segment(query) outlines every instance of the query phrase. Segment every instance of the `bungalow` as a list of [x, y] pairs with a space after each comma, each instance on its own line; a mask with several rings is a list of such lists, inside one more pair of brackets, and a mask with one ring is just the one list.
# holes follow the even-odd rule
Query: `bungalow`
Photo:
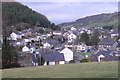
[[96, 54], [92, 54], [91, 58], [93, 58], [95, 62], [96, 61], [100, 62], [105, 61], [114, 61], [115, 57], [113, 56], [113, 52], [111, 51], [100, 51]]
[[106, 40], [101, 40], [98, 44], [98, 49], [101, 50], [116, 50], [116, 47], [118, 43], [114, 40], [108, 40], [104, 39]]
[[52, 65], [65, 64], [65, 62], [64, 55], [60, 53], [51, 53], [53, 54], [49, 53], [47, 54], [42, 54], [42, 56], [45, 62], [44, 65]]
[[69, 63], [72, 59], [73, 61], [73, 51], [66, 47], [67, 48], [65, 48], [59, 52], [63, 54], [64, 54], [64, 56], [66, 63]]

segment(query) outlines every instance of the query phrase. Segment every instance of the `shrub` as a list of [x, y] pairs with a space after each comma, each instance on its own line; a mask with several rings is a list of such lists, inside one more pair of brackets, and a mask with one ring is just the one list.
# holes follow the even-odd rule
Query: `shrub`
[[83, 59], [79, 62], [83, 63], [88, 62], [88, 59]]

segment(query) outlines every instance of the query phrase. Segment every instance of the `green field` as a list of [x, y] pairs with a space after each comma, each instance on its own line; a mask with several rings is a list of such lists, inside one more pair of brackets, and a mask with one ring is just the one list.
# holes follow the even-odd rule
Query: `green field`
[[51, 66], [45, 66], [29, 67], [20, 68], [8, 69], [4, 69], [2, 73], [3, 73], [3, 78], [117, 78], [118, 76], [118, 63], [117, 61], [115, 62], [92, 62], [88, 63], [72, 64], [59, 65]]

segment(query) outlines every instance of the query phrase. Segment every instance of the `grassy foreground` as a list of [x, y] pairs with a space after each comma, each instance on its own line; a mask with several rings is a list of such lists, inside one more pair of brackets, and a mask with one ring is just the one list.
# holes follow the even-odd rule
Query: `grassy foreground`
[[3, 78], [117, 78], [118, 76], [118, 63], [117, 61], [115, 62], [94, 62], [88, 63], [72, 64], [59, 65], [51, 66], [45, 66], [29, 67], [20, 68], [8, 69], [4, 69], [2, 73], [3, 73]]

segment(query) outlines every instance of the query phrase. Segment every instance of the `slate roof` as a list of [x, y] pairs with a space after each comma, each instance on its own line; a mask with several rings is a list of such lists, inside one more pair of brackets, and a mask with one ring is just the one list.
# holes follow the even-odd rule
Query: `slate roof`
[[80, 61], [85, 58], [84, 56], [76, 53], [73, 54], [74, 59]]
[[117, 46], [118, 47], [120, 47], [120, 41]]
[[93, 54], [89, 57], [94, 58], [95, 58], [95, 61], [98, 61], [97, 58], [99, 55], [104, 55], [106, 59], [106, 61], [112, 61], [116, 59], [114, 58], [116, 57], [112, 56], [112, 51], [100, 51], [96, 54]]
[[115, 42], [115, 40], [102, 40], [97, 44], [102, 45], [113, 45]]
[[59, 53], [52, 54], [50, 53], [48, 54], [42, 54], [43, 59], [47, 62], [58, 61], [65, 61], [64, 56], [63, 54]]
[[47, 43], [53, 44], [53, 45], [58, 43], [59, 42], [55, 40], [51, 40]]

